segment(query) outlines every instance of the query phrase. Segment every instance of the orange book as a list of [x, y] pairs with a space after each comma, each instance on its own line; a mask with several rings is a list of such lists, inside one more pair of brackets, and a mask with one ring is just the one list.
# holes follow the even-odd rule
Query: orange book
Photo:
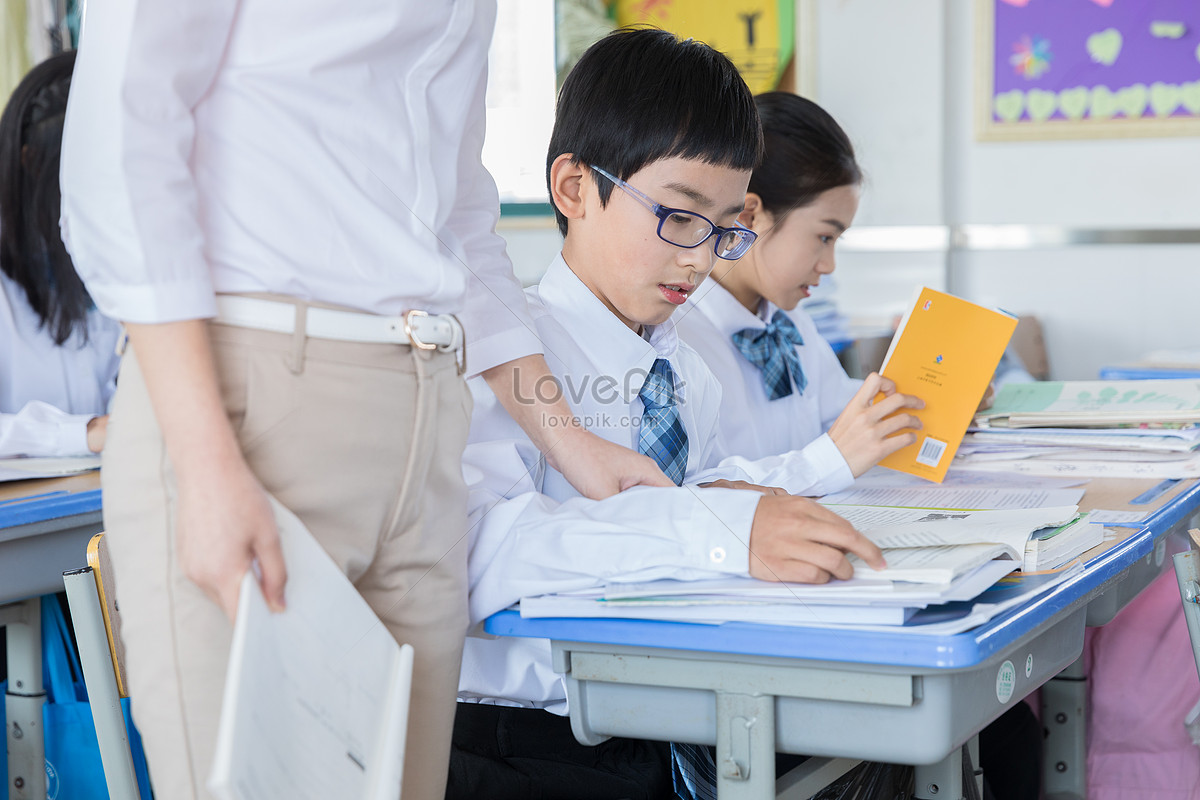
[[950, 295], [921, 287], [911, 308], [906, 312], [892, 341], [880, 372], [895, 382], [899, 392], [920, 397], [926, 406], [915, 414], [923, 423], [916, 442], [882, 460], [880, 465], [941, 483], [974, 415], [1017, 324], [1017, 319], [1009, 314], [980, 306]]

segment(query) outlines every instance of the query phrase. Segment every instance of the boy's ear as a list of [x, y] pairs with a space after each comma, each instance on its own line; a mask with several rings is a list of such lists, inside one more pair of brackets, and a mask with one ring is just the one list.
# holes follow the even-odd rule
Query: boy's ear
[[761, 218], [765, 210], [760, 196], [752, 192], [747, 192], [745, 196], [745, 203], [743, 211], [738, 214], [737, 222], [743, 226], [749, 228], [754, 229], [756, 220], [762, 222]]
[[552, 201], [556, 208], [568, 219], [581, 219], [584, 214], [584, 183], [591, 180], [589, 169], [581, 163], [572, 163], [573, 154], [565, 153], [558, 156], [551, 164], [549, 185]]

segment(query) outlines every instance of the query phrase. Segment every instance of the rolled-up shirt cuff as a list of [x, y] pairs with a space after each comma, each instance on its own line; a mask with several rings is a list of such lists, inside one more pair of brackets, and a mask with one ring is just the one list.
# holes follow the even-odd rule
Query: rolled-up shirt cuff
[[138, 324], [155, 324], [216, 317], [217, 312], [212, 282], [205, 276], [195, 280], [165, 284], [125, 285], [89, 282], [86, 287], [98, 308], [107, 316], [120, 321]]
[[691, 568], [697, 570], [696, 579], [715, 572], [744, 576], [749, 574], [749, 544], [757, 506], [763, 495], [757, 491], [717, 488], [704, 489], [697, 486], [688, 486], [697, 499], [687, 525], [692, 534], [690, 538], [693, 543], [686, 551]]
[[818, 474], [821, 476], [808, 494], [819, 496], [840, 491], [849, 487], [854, 481], [854, 475], [838, 447], [826, 433], [817, 438], [804, 448], [806, 455], [812, 456], [812, 463], [818, 465]]
[[540, 340], [534, 332], [525, 326], [517, 324], [503, 331], [489, 335], [483, 338], [473, 339], [469, 327], [466, 331], [466, 378], [474, 377], [494, 367], [525, 356], [544, 354], [544, 348]]
[[53, 451], [53, 455], [70, 456], [92, 455], [87, 440], [87, 425], [98, 415], [72, 415], [59, 425]]

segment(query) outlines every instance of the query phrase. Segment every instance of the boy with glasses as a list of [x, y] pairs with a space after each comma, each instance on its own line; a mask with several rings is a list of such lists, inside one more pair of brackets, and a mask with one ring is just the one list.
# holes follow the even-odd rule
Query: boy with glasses
[[[778, 485], [791, 492], [821, 494], [849, 482], [849, 476], [827, 479], [806, 454], [792, 453], [758, 461], [728, 456], [716, 437], [720, 387], [696, 352], [679, 342], [670, 317], [718, 263], [730, 266], [754, 243], [754, 233], [736, 225], [750, 175], [761, 154], [761, 133], [751, 94], [728, 59], [705, 45], [656, 30], [618, 31], [589, 48], [563, 85], [547, 161], [548, 185], [565, 244], [538, 286], [528, 291], [531, 311], [556, 383], [537, 387], [537, 393], [564, 396], [591, 431], [653, 457], [679, 488], [639, 488], [600, 502], [581, 498], [541, 456], [484, 385], [474, 381], [475, 410], [463, 466], [471, 492], [470, 572], [472, 621], [478, 621], [524, 597], [621, 581], [749, 575], [771, 580], [820, 582], [852, 575], [847, 553], [881, 567], [881, 553], [845, 521], [809, 500], [745, 483]], [[569, 730], [564, 686], [552, 667], [548, 641], [470, 638], [464, 652], [448, 798], [673, 798], [673, 753], [668, 744], [615, 739], [592, 748], [578, 744]], [[895, 431], [913, 426], [902, 396], [892, 395], [863, 411]]]

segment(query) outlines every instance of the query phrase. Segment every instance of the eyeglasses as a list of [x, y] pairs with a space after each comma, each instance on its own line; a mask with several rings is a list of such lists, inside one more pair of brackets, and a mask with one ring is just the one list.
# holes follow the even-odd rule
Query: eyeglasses
[[589, 165], [591, 169], [608, 179], [659, 217], [658, 236], [668, 243], [687, 249], [698, 247], [713, 236], [717, 237], [714, 247], [715, 254], [722, 259], [735, 260], [743, 256], [758, 237], [756, 233], [739, 225], [731, 228], [724, 228], [716, 225], [702, 215], [683, 209], [664, 207], [624, 181], [595, 165]]

